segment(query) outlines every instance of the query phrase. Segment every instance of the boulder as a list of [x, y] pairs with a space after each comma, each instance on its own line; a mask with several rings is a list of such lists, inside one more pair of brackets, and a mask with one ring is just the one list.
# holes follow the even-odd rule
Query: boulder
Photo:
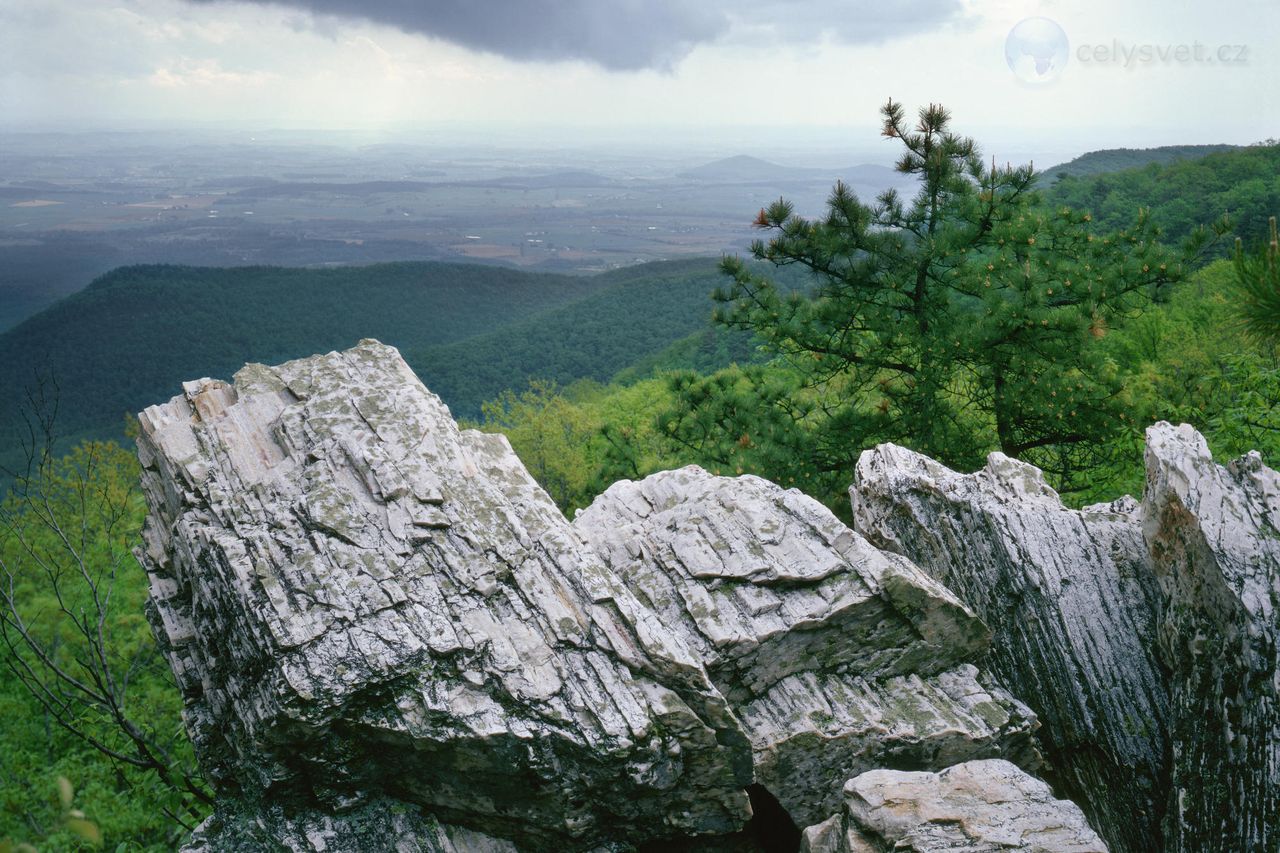
[[805, 853], [876, 853], [889, 850], [916, 853], [1011, 853], [1018, 850], [1039, 853], [1106, 853], [1107, 849], [1074, 803], [1054, 798], [1049, 786], [1006, 761], [992, 758], [959, 764], [937, 773], [872, 770], [850, 780], [844, 788], [843, 809], [827, 820], [804, 830], [801, 849]]
[[149, 516], [139, 557], [151, 580], [149, 616], [183, 692], [187, 725], [203, 768], [228, 806], [310, 808], [340, 815], [370, 797], [394, 797], [447, 821], [537, 848], [737, 831], [751, 814], [745, 789], [752, 779], [750, 744], [696, 655], [646, 611], [603, 561], [582, 541], [500, 436], [460, 431], [442, 402], [421, 385], [394, 349], [366, 340], [354, 349], [270, 367], [250, 365], [229, 384], [206, 380], [186, 384], [184, 395], [142, 412], [139, 445]]

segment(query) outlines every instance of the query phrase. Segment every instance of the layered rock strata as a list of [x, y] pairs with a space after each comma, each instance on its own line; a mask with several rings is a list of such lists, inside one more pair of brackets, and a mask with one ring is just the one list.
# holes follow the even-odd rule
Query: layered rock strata
[[186, 719], [198, 756], [222, 799], [218, 812], [193, 839], [193, 849], [241, 849], [264, 833], [290, 849], [340, 849], [376, 835], [398, 846], [420, 831], [423, 851], [515, 842], [520, 849], [588, 850], [731, 836], [751, 817], [746, 788], [760, 784], [803, 818], [837, 801], [844, 778], [883, 763], [933, 768], [973, 756], [1007, 755], [1035, 766], [1034, 715], [967, 663], [986, 649], [988, 630], [954, 595], [902, 557], [877, 551], [810, 499], [754, 478], [725, 479], [691, 468], [616, 487], [570, 525], [499, 436], [460, 431], [443, 404], [422, 386], [393, 349], [367, 340], [354, 349], [272, 367], [249, 365], [230, 384], [209, 380], [187, 383], [183, 395], [141, 414], [140, 456], [150, 513], [139, 555], [151, 581], [150, 619], [183, 691]]
[[615, 484], [575, 518], [574, 527], [594, 543], [628, 588], [703, 661], [711, 678], [738, 716], [754, 748], [756, 781], [767, 788], [802, 827], [835, 811], [844, 780], [874, 767], [939, 768], [973, 757], [1009, 756], [1033, 769], [1040, 763], [1033, 739], [1034, 717], [1005, 691], [981, 684], [977, 668], [965, 663], [988, 648], [989, 630], [946, 589], [902, 557], [876, 549], [815, 500], [757, 477], [719, 477], [692, 466]]
[[908, 557], [972, 606], [995, 632], [990, 652], [978, 661], [1007, 690], [1027, 702], [1044, 723], [1039, 733], [1049, 765], [1045, 776], [1080, 805], [1115, 851], [1230, 851], [1275, 849], [1280, 842], [1280, 666], [1276, 607], [1280, 599], [1280, 478], [1253, 452], [1225, 466], [1215, 464], [1203, 438], [1190, 427], [1158, 423], [1147, 430], [1146, 491], [1141, 504], [1128, 498], [1079, 510], [1066, 509], [1035, 468], [994, 453], [982, 471], [965, 476], [897, 446], [885, 445], [862, 454], [851, 493], [855, 527], [877, 546]]

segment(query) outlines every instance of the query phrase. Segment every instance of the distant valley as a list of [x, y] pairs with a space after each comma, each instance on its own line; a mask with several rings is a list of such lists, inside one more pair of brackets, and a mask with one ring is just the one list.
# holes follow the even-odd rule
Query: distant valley
[[810, 214], [819, 212], [834, 180], [842, 178], [864, 197], [913, 183], [886, 166], [868, 165], [833, 168], [790, 166], [741, 155], [694, 165], [679, 159], [559, 155], [536, 152], [440, 149], [424, 145], [304, 146], [257, 140], [179, 147], [169, 141], [130, 135], [95, 142], [74, 137], [13, 137], [0, 149], [0, 294], [0, 330], [10, 327], [114, 267], [131, 264], [337, 266], [408, 260], [466, 261], [537, 270], [576, 273], [600, 272], [645, 262], [742, 251], [752, 237], [750, 224], [756, 209], [784, 195]]
[[[84, 437], [121, 437], [126, 414], [173, 395], [183, 380], [204, 375], [226, 378], [247, 360], [273, 363], [376, 338], [400, 347], [421, 378], [463, 417], [478, 418], [483, 403], [539, 379], [566, 385], [581, 380], [637, 379], [666, 368], [714, 369], [756, 357], [753, 340], [711, 326], [711, 291], [724, 284], [715, 256], [746, 250], [751, 210], [780, 196], [815, 207], [837, 177], [849, 180], [862, 198], [892, 184], [893, 173], [875, 165], [833, 170], [793, 167], [741, 155], [658, 177], [623, 178], [591, 170], [510, 170], [487, 178], [477, 166], [451, 180], [422, 163], [404, 163], [405, 179], [337, 180], [317, 162], [312, 172], [207, 177], [198, 209], [173, 188], [178, 177], [152, 178], [155, 203], [136, 201], [142, 176], [78, 184], [45, 165], [57, 180], [0, 186], [0, 199], [61, 199], [63, 204], [0, 207], [0, 218], [44, 217], [43, 231], [7, 226], [0, 241], [0, 305], [11, 328], [0, 331], [0, 386], [11, 390], [0, 405], [0, 463], [13, 464], [19, 451], [22, 391], [44, 383], [58, 386], [61, 447]], [[1175, 242], [1226, 211], [1246, 241], [1260, 237], [1270, 214], [1280, 206], [1280, 147], [1257, 146], [1193, 156], [1197, 149], [1093, 152], [1044, 189], [1046, 201], [1094, 211], [1101, 221], [1121, 223], [1141, 203]], [[801, 267], [766, 270], [796, 289], [811, 281]], [[1095, 166], [1143, 161], [1136, 168], [1092, 173]], [[139, 258], [168, 263], [137, 265]]]

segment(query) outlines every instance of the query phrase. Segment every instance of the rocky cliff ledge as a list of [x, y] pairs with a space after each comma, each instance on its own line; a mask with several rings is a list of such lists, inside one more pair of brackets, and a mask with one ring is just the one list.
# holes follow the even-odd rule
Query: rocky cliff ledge
[[151, 579], [148, 615], [184, 696], [186, 724], [220, 805], [189, 841], [188, 850], [586, 851], [591, 850], [1106, 850], [1155, 849], [1245, 850], [1274, 847], [1277, 790], [1276, 629], [1279, 493], [1275, 474], [1253, 457], [1222, 470], [1190, 429], [1156, 426], [1149, 437], [1147, 498], [1079, 513], [1064, 509], [1031, 468], [1000, 458], [970, 480], [892, 446], [864, 454], [854, 492], [855, 532], [810, 498], [755, 477], [721, 478], [692, 467], [616, 484], [569, 523], [499, 437], [461, 430], [391, 348], [367, 340], [353, 349], [270, 367], [247, 365], [230, 384], [204, 379], [141, 415], [140, 455], [150, 512], [139, 556]]

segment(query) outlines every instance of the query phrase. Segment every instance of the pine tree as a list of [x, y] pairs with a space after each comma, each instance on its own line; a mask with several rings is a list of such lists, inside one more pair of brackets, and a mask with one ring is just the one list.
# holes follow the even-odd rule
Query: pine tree
[[[735, 256], [722, 261], [731, 284], [716, 293], [718, 323], [754, 332], [777, 357], [767, 366], [733, 370], [705, 378], [687, 374], [672, 378], [678, 404], [659, 423], [666, 434], [729, 473], [748, 470], [829, 495], [844, 489], [860, 451], [884, 440], [905, 444], [955, 467], [972, 469], [992, 449], [1035, 462], [1069, 488], [1091, 453], [1130, 421], [1121, 368], [1106, 357], [1098, 339], [1183, 274], [1143, 211], [1128, 229], [1097, 234], [1090, 214], [1041, 204], [1033, 168], [985, 164], [973, 139], [952, 133], [950, 114], [940, 105], [927, 106], [910, 125], [900, 104], [891, 101], [882, 108], [883, 135], [902, 147], [896, 169], [920, 182], [913, 199], [889, 190], [865, 205], [842, 183], [835, 184], [823, 219], [804, 219], [783, 199], [761, 210], [754, 225], [770, 236], [751, 245], [751, 256], [778, 265], [800, 265], [813, 273], [812, 289], [786, 293]], [[1186, 251], [1198, 250], [1205, 239], [1202, 233]]]
[[1234, 262], [1239, 296], [1238, 312], [1247, 334], [1260, 344], [1273, 347], [1280, 344], [1280, 236], [1277, 232], [1277, 219], [1270, 216], [1269, 224], [1270, 236], [1268, 244], [1252, 255], [1245, 252], [1241, 241], [1237, 240]]

